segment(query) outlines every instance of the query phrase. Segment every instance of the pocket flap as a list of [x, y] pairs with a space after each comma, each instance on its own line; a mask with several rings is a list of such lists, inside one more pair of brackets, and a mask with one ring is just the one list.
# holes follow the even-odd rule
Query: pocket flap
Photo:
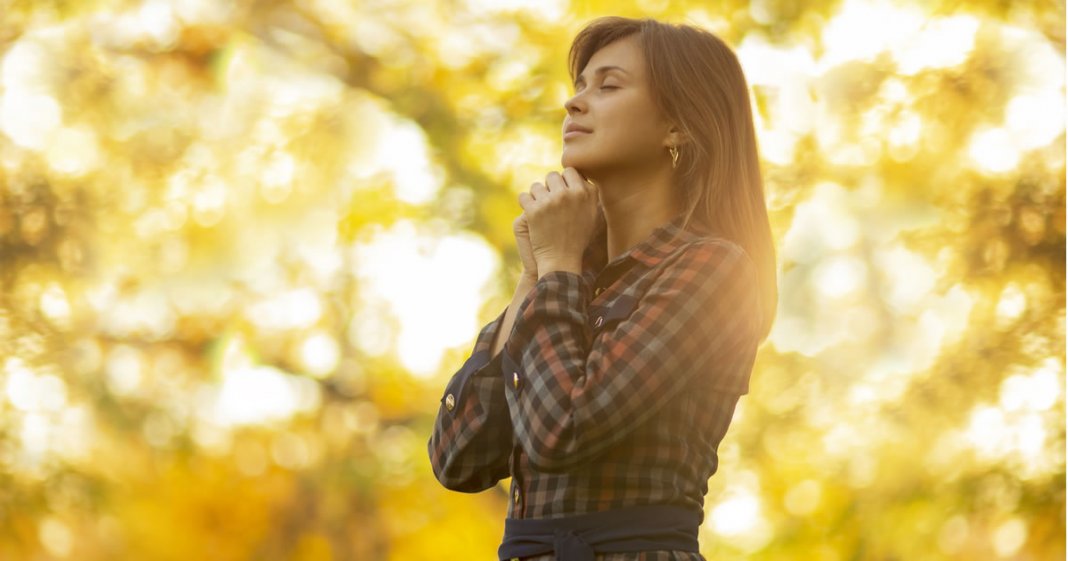
[[[637, 298], [625, 294], [620, 296], [609, 306], [600, 313], [591, 315], [590, 323], [594, 330], [600, 330], [612, 323], [620, 321], [629, 317], [634, 310], [637, 304]], [[600, 318], [600, 324], [598, 324], [598, 318]]]

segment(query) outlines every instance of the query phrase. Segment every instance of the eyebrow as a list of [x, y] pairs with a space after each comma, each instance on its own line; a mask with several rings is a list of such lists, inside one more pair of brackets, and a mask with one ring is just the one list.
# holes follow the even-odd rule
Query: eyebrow
[[[610, 70], [618, 70], [623, 72], [629, 74], [624, 68], [618, 66], [612, 65], [607, 65], [597, 68], [594, 72], [594, 74], [602, 74]], [[585, 81], [584, 77], [580, 74], [573, 84], [577, 85], [580, 81], [581, 82]]]

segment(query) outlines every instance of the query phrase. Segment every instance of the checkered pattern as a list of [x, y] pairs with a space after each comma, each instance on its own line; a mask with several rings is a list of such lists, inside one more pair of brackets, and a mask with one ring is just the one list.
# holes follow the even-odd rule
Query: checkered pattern
[[[668, 551], [663, 551], [622, 552], [616, 553], [599, 553], [595, 554], [595, 561], [706, 561], [704, 557], [697, 553], [684, 551]], [[521, 558], [522, 561], [558, 561], [553, 554], [541, 555]]]
[[[559, 270], [543, 275], [523, 301], [503, 350], [494, 357], [488, 356], [505, 311], [479, 332], [472, 354], [447, 385], [428, 446], [433, 471], [444, 487], [469, 493], [487, 489], [511, 475], [509, 518], [538, 518], [565, 516], [640, 504], [676, 503], [702, 510], [708, 480], [718, 469], [717, 447], [725, 434], [740, 396], [746, 395], [759, 341], [760, 305], [755, 268], [741, 246], [708, 232], [681, 228], [681, 215], [654, 230], [645, 240], [611, 261], [607, 257], [605, 222], [601, 213], [596, 234], [583, 256], [583, 274]], [[701, 560], [700, 553], [664, 552], [597, 554], [606, 561]], [[533, 558], [549, 561], [552, 555]]]

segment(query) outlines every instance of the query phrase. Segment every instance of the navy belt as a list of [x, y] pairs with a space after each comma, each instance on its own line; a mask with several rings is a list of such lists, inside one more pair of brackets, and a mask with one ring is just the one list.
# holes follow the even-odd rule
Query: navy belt
[[595, 561], [595, 553], [677, 550], [699, 553], [698, 528], [703, 519], [703, 512], [677, 505], [658, 504], [635, 506], [557, 518], [527, 519], [506, 518], [504, 537], [497, 556], [502, 561], [524, 557], [553, 553], [558, 561]]

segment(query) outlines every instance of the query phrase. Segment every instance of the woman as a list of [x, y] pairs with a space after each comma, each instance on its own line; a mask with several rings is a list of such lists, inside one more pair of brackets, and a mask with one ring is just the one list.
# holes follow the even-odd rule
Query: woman
[[445, 488], [465, 492], [484, 491], [511, 475], [511, 497], [499, 559], [575, 560], [703, 560], [696, 542], [708, 480], [718, 469], [717, 449], [740, 397], [747, 392], [757, 349], [770, 330], [777, 301], [775, 253], [766, 208], [747, 85], [736, 56], [720, 39], [701, 29], [643, 19], [605, 17], [593, 21], [576, 36], [569, 55], [575, 94], [565, 103], [563, 173], [552, 172], [518, 197], [523, 212], [513, 224], [524, 270], [510, 306], [480, 331], [471, 356], [448, 382], [427, 448], [434, 472]]

